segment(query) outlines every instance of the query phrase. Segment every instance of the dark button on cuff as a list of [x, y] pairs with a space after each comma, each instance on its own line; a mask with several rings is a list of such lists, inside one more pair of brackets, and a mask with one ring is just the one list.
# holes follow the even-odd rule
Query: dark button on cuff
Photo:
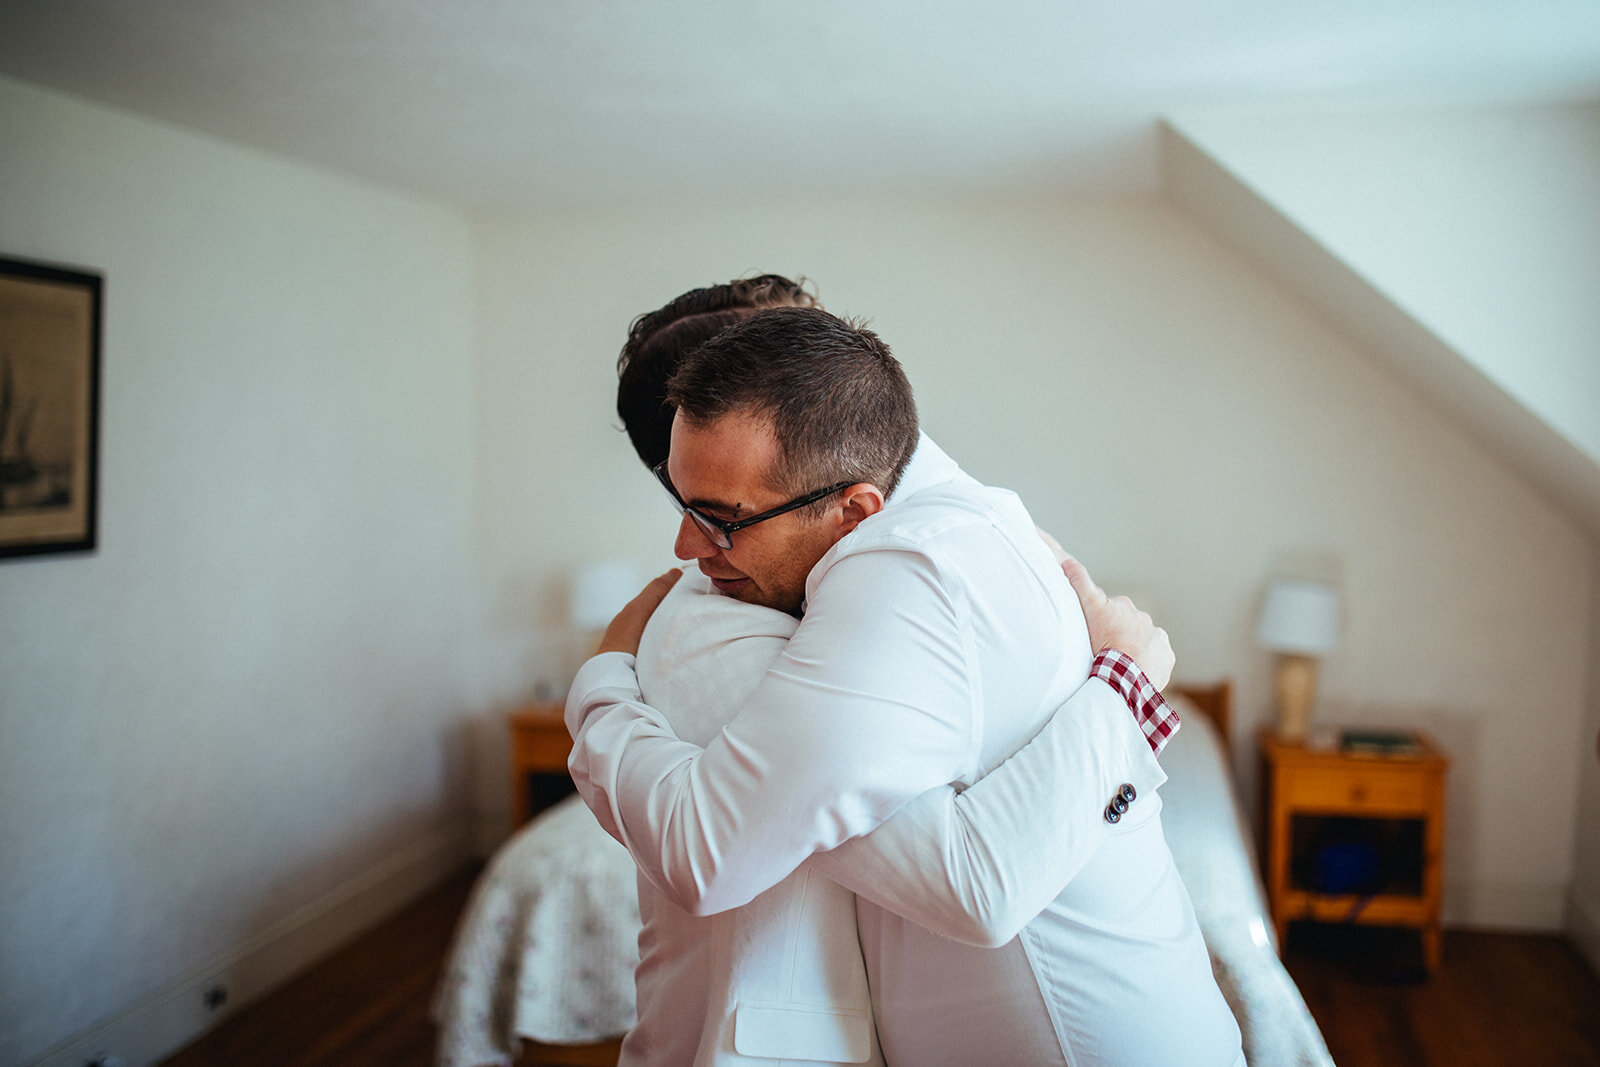
[[1119, 815], [1125, 813], [1128, 809], [1128, 802], [1123, 798], [1121, 793], [1113, 796], [1110, 802], [1110, 807], [1118, 812]]
[[1121, 814], [1112, 806], [1108, 805], [1104, 813], [1104, 818], [1108, 823], [1115, 824], [1120, 820]]
[[1137, 792], [1131, 783], [1123, 783], [1120, 787], [1119, 794], [1123, 800], [1131, 804], [1137, 798]]

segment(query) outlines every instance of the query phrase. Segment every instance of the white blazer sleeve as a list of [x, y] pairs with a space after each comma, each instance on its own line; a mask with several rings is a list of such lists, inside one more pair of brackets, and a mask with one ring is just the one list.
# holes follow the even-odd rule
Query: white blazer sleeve
[[574, 781], [603, 826], [629, 849], [642, 873], [667, 896], [694, 914], [710, 914], [746, 903], [796, 869], [809, 856], [873, 829], [903, 804], [930, 788], [973, 776], [979, 725], [974, 706], [969, 631], [946, 595], [935, 564], [918, 553], [886, 550], [859, 553], [837, 561], [792, 639], [727, 727], [703, 748], [679, 740], [664, 717], [642, 701], [630, 657], [616, 652], [596, 657], [581, 669], [569, 696], [566, 721], [575, 741], [569, 765]]
[[1122, 697], [1101, 680], [1088, 680], [1027, 745], [961, 794], [948, 786], [922, 793], [874, 831], [812, 859], [817, 869], [848, 889], [924, 927], [956, 940], [989, 948], [1007, 943], [1060, 893], [1112, 830], [1102, 815], [1112, 793], [1124, 782], [1134, 785], [1138, 802], [1155, 803], [1156, 789], [1166, 778]]

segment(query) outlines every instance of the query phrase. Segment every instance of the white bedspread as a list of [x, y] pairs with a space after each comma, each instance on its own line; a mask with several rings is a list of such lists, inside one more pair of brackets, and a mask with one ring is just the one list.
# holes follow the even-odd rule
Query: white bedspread
[[[443, 1067], [486, 1067], [512, 1064], [521, 1037], [553, 1044], [581, 1044], [620, 1036], [636, 1019], [633, 981], [639, 924], [634, 863], [575, 796], [557, 804], [518, 832], [496, 855], [478, 881], [461, 920], [433, 1009], [440, 1027], [439, 1064]], [[1254, 854], [1217, 736], [1208, 719], [1179, 705], [1184, 725], [1161, 755], [1170, 780], [1161, 788], [1165, 834], [1195, 907], [1220, 986], [1241, 1027], [1247, 1060], [1256, 1067], [1333, 1067], [1326, 1046], [1300, 994], [1278, 958]]]
[[1212, 722], [1174, 698], [1183, 725], [1160, 756], [1170, 780], [1161, 787], [1162, 818], [1167, 841], [1192, 900], [1211, 957], [1213, 973], [1240, 1026], [1247, 1061], [1256, 1067], [1333, 1067], [1333, 1061], [1301, 995], [1280, 961], [1251, 839], [1233, 792], [1231, 773]]
[[612, 1038], [624, 1033], [635, 1020], [634, 969], [638, 961], [637, 936], [640, 928], [635, 867], [627, 851], [607, 835], [576, 794], [556, 804], [525, 826], [500, 849], [480, 877], [463, 913], [434, 1003], [434, 1017], [440, 1028], [439, 1067], [479, 1067], [512, 1064], [521, 1037], [552, 1044], [581, 1044]]

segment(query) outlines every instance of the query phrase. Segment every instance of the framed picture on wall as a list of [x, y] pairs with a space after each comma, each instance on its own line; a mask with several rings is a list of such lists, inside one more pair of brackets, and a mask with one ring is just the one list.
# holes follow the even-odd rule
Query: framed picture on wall
[[97, 458], [101, 326], [102, 276], [90, 272], [0, 257], [0, 557], [91, 551], [96, 547]]

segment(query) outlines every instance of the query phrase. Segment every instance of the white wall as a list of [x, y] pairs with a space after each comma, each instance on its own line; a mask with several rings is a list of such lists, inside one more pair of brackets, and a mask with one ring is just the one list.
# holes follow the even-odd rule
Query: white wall
[[1150, 599], [1175, 638], [1182, 678], [1234, 677], [1240, 685], [1239, 768], [1248, 786], [1256, 774], [1251, 733], [1269, 718], [1269, 658], [1251, 643], [1257, 597], [1275, 573], [1310, 570], [1337, 576], [1347, 597], [1347, 640], [1325, 666], [1322, 716], [1329, 721], [1424, 725], [1453, 756], [1446, 905], [1453, 921], [1556, 928], [1571, 871], [1578, 770], [1570, 755], [1583, 710], [1593, 564], [1582, 531], [1434, 407], [1305, 304], [1162, 201], [955, 203], [896, 200], [695, 209], [669, 206], [497, 214], [477, 219], [482, 339], [481, 560], [493, 599], [489, 690], [510, 701], [535, 662], [554, 672], [540, 644], [559, 619], [562, 573], [586, 557], [627, 556], [653, 567], [669, 564], [672, 513], [614, 425], [612, 365], [630, 318], [685, 289], [756, 269], [810, 274], [831, 310], [869, 316], [909, 369], [926, 427], [978, 477], [1019, 488], [1037, 516], [1106, 583]]
[[[1441, 343], [1405, 352], [1405, 331], [1394, 331], [1395, 349], [1381, 354], [1429, 386], [1482, 439], [1501, 443], [1504, 457], [1544, 485], [1557, 504], [1584, 524], [1594, 549], [1589, 573], [1600, 567], [1600, 302], [1600, 105], [1487, 109], [1206, 112], [1172, 120], [1181, 135], [1174, 174], [1241, 244], [1310, 283], [1334, 315], [1369, 312], [1350, 329], [1365, 330], [1387, 314], [1371, 312], [1373, 299], [1412, 318]], [[1579, 633], [1587, 647], [1587, 705], [1554, 769], [1575, 763], [1580, 786], [1574, 832], [1574, 871], [1567, 926], [1600, 969], [1600, 765], [1594, 743], [1600, 728], [1600, 589]], [[1474, 383], [1477, 373], [1560, 437], [1548, 440]], [[1371, 285], [1366, 304], [1328, 297], [1345, 286], [1343, 271]], [[1249, 195], [1231, 195], [1183, 142], [1194, 146]], [[1542, 783], [1529, 780], [1523, 806], [1538, 805]], [[1563, 624], [1554, 619], [1540, 626], [1554, 635]], [[1318, 251], [1291, 247], [1302, 236]]]
[[[462, 640], [467, 628], [472, 480], [471, 261], [466, 217], [341, 178], [0, 79], [0, 251], [103, 270], [106, 279], [99, 552], [0, 563], [0, 1064], [29, 1063], [75, 1034], [94, 1033], [134, 1064], [191, 1033], [202, 983], [224, 979], [237, 1001], [460, 861], [466, 785]], [[52, 1056], [78, 1065], [95, 1049], [73, 1045]]]

